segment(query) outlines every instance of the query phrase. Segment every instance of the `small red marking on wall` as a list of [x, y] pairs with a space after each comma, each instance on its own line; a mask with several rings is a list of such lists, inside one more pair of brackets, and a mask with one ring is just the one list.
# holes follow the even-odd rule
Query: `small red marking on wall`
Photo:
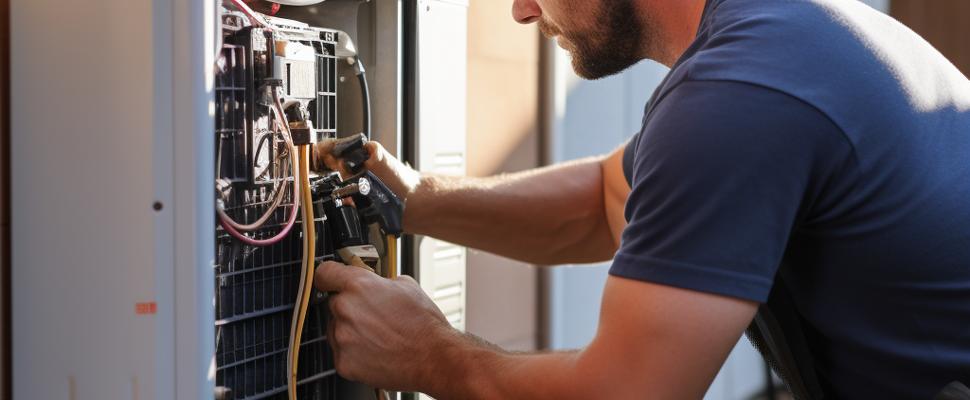
[[141, 315], [153, 315], [157, 313], [157, 302], [141, 302], [135, 304], [135, 310], [136, 314]]

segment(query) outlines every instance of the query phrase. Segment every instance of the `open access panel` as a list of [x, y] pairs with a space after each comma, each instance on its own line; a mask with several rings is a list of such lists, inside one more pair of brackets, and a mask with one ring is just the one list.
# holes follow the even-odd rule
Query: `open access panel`
[[[310, 142], [337, 137], [338, 66], [337, 45], [344, 33], [257, 14], [266, 27], [238, 9], [226, 8], [222, 15], [223, 34], [215, 81], [216, 202], [219, 211], [215, 255], [215, 373], [217, 399], [288, 399], [288, 361], [295, 306], [301, 292], [305, 231], [299, 213], [297, 171], [292, 142], [298, 130], [293, 121], [303, 121], [301, 136]], [[313, 291], [310, 295], [300, 342], [296, 384], [296, 398], [307, 400], [355, 398], [354, 393], [368, 393], [357, 385], [341, 380], [336, 374], [326, 333], [328, 313], [324, 294]], [[324, 205], [328, 197], [314, 196], [315, 264], [336, 257]], [[334, 173], [311, 175], [315, 194], [331, 192], [340, 182]]]

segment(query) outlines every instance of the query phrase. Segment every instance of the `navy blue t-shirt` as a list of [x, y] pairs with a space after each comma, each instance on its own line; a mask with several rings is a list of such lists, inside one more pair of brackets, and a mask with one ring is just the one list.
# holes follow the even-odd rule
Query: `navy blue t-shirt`
[[709, 0], [696, 40], [676, 64], [647, 107], [642, 130], [626, 150], [632, 189], [626, 208], [627, 226], [610, 274], [765, 303], [776, 279], [783, 279], [802, 318], [821, 379], [837, 398], [929, 398], [954, 379], [970, 383], [970, 82], [936, 50], [901, 24], [855, 0]]

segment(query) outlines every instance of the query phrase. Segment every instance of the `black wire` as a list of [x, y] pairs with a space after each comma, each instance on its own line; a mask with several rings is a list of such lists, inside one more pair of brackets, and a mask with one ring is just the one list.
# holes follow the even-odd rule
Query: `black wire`
[[254, 163], [258, 161], [262, 151], [265, 146], [268, 142], [269, 138], [274, 135], [270, 132], [263, 135], [260, 139], [257, 145], [256, 151], [254, 155]]
[[215, 176], [216, 180], [221, 179], [222, 160], [223, 142], [222, 134], [218, 134], [216, 152], [216, 171]]
[[359, 57], [355, 60], [359, 64], [358, 69], [359, 73], [357, 75], [361, 87], [363, 108], [362, 112], [363, 116], [363, 125], [362, 130], [367, 139], [371, 139], [371, 103], [369, 87], [365, 71], [363, 67], [362, 62]]

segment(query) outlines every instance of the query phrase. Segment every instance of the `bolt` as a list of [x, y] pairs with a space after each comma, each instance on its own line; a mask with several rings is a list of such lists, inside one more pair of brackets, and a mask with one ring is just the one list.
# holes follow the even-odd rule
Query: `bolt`
[[371, 189], [371, 185], [368, 179], [364, 178], [360, 178], [357, 185], [358, 187], [359, 192], [364, 195], [369, 195], [369, 193]]

